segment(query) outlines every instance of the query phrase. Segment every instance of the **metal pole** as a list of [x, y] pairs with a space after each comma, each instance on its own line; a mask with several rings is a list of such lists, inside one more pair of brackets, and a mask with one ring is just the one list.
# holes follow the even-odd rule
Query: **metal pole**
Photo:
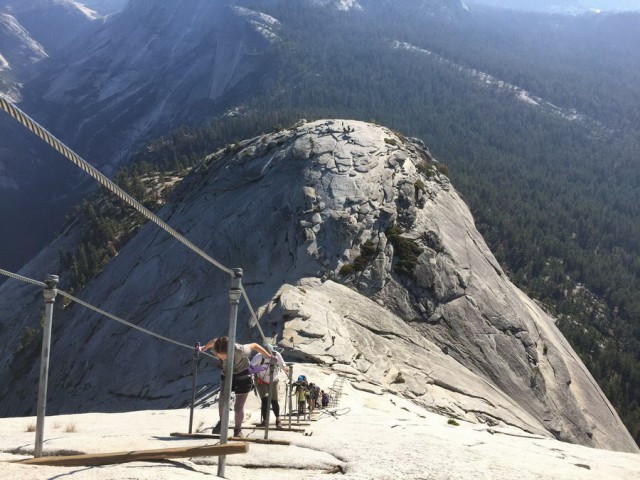
[[283, 404], [281, 408], [280, 414], [281, 416], [282, 417], [287, 415], [288, 403], [287, 397], [288, 391], [288, 384], [289, 383], [285, 382], [285, 395]]
[[269, 383], [267, 399], [267, 410], [264, 421], [265, 421], [265, 430], [264, 439], [268, 439], [270, 417], [271, 405], [271, 401], [272, 397], [274, 376], [276, 357], [276, 353], [275, 349], [270, 350], [271, 355], [269, 365]]
[[48, 375], [53, 313], [54, 304], [57, 293], [56, 289], [59, 279], [57, 275], [47, 275], [45, 279], [46, 288], [43, 291], [45, 302], [45, 318], [43, 330], [43, 335], [39, 384], [37, 411], [37, 421], [35, 447], [34, 457], [42, 457], [44, 430], [44, 425], [46, 406]]
[[[236, 338], [236, 331], [238, 307], [241, 294], [241, 281], [243, 273], [242, 269], [234, 267], [231, 287], [229, 292], [230, 302], [230, 315], [228, 335], [227, 361], [225, 371], [224, 392], [219, 401], [222, 401], [222, 411], [220, 437], [220, 444], [225, 445], [227, 442], [229, 425], [229, 409], [233, 371], [234, 358]], [[218, 469], [218, 476], [224, 478], [226, 462], [226, 455], [219, 456]]]
[[293, 412], [292, 407], [292, 403], [293, 387], [292, 383], [293, 371], [293, 365], [290, 365], [289, 372], [289, 396], [288, 400], [289, 404], [289, 429], [291, 429], [292, 425], [292, 418]]
[[289, 399], [288, 401], [289, 396], [288, 395], [290, 391], [290, 381], [289, 374], [287, 374], [287, 381], [285, 384], [285, 399], [283, 407], [283, 411], [282, 415], [286, 415], [290, 412], [288, 410], [289, 408]]
[[198, 364], [200, 351], [200, 344], [198, 341], [195, 345], [195, 349], [193, 357], [193, 362], [192, 379], [193, 377], [192, 386], [192, 394], [190, 411], [189, 428], [188, 433], [192, 433], [193, 420], [195, 404], [195, 397], [198, 368]]

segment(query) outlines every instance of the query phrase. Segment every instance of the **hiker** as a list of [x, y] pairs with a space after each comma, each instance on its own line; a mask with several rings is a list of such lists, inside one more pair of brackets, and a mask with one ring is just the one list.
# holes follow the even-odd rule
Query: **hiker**
[[322, 407], [325, 408], [329, 405], [330, 399], [329, 393], [322, 391]]
[[308, 387], [308, 391], [309, 393], [307, 397], [307, 400], [309, 409], [309, 414], [312, 414], [316, 406], [317, 398], [317, 394], [316, 387], [314, 383], [310, 383]]
[[315, 385], [315, 403], [314, 408], [320, 408], [321, 406], [321, 398], [322, 400], [321, 392], [322, 392], [321, 388], [317, 385]]
[[309, 395], [309, 391], [306, 376], [302, 375], [299, 375], [297, 380], [292, 386], [296, 387], [295, 393], [298, 403], [298, 415], [302, 415], [304, 418], [305, 412], [305, 407], [307, 402], [307, 398]]
[[[270, 372], [269, 365], [270, 361], [264, 357], [261, 353], [257, 353], [251, 360], [251, 365], [255, 368], [261, 368], [254, 375], [255, 382], [258, 395], [261, 399], [261, 423], [257, 425], [263, 427], [267, 425], [266, 424], [267, 413], [269, 408], [268, 403]], [[280, 413], [278, 394], [279, 381], [278, 376], [281, 368], [288, 375], [289, 369], [283, 359], [279, 352], [275, 352], [275, 358], [276, 362], [273, 374], [273, 381], [271, 385], [271, 407], [275, 415], [276, 421], [276, 428], [281, 428]], [[260, 367], [267, 367], [263, 369]]]
[[[258, 352], [268, 359], [270, 358], [270, 354], [263, 347], [256, 343], [244, 344], [239, 344], [235, 343], [235, 348], [231, 389], [235, 394], [234, 413], [235, 417], [234, 432], [235, 437], [243, 436], [241, 429], [244, 416], [244, 406], [247, 398], [253, 387], [252, 376], [249, 370], [250, 363], [249, 358], [252, 351]], [[228, 336], [222, 336], [214, 339], [204, 345], [200, 350], [206, 350], [211, 349], [215, 356], [220, 360], [221, 374], [220, 399], [224, 395], [225, 371], [227, 363]], [[219, 434], [221, 429], [221, 421], [219, 421], [213, 428], [212, 433]], [[218, 406], [220, 418], [222, 417], [222, 402], [218, 401]]]

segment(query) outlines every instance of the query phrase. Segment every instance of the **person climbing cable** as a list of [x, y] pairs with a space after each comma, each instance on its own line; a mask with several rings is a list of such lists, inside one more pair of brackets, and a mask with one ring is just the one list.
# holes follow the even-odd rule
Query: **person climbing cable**
[[[257, 393], [261, 399], [261, 422], [258, 426], [266, 427], [266, 421], [268, 409], [268, 400], [270, 383], [270, 376], [269, 359], [265, 358], [261, 353], [257, 353], [251, 360], [251, 365], [256, 368], [255, 379]], [[279, 383], [278, 375], [281, 369], [288, 374], [289, 370], [279, 352], [275, 352], [275, 362], [273, 374], [273, 381], [271, 384], [271, 406], [276, 418], [276, 428], [281, 428], [279, 401], [278, 389]]]
[[[262, 354], [265, 358], [270, 359], [271, 355], [263, 347], [256, 343], [246, 344], [236, 344], [235, 345], [231, 391], [235, 393], [234, 414], [235, 418], [234, 431], [234, 437], [242, 436], [242, 423], [244, 419], [244, 406], [249, 393], [253, 388], [252, 375], [249, 369], [250, 365], [249, 357], [252, 351]], [[226, 371], [227, 359], [228, 337], [224, 336], [213, 339], [200, 348], [204, 351], [210, 349], [216, 357], [220, 360], [221, 374], [221, 381], [220, 398], [222, 398], [225, 392], [224, 388], [225, 380], [224, 372]], [[221, 421], [219, 421], [213, 428], [212, 433], [219, 434], [221, 429]], [[222, 402], [218, 401], [218, 406], [220, 418], [222, 418]]]

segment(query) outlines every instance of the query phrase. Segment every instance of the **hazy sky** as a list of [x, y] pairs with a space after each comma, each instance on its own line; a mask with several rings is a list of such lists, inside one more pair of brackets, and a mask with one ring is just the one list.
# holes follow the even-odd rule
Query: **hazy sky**
[[520, 10], [552, 12], [561, 13], [578, 13], [592, 10], [609, 11], [613, 10], [640, 11], [640, 0], [465, 0], [469, 5], [480, 4], [503, 7]]

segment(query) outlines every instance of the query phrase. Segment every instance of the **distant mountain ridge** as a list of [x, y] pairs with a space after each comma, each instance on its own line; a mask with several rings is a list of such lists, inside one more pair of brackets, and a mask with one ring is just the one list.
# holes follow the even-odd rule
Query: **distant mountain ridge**
[[66, 46], [77, 37], [85, 32], [93, 22], [101, 18], [96, 13], [73, 0], [31, 0], [27, 2], [16, 0], [0, 0], [0, 12], [12, 15], [29, 34], [33, 38], [45, 48], [49, 54], [58, 51]]
[[0, 43], [2, 47], [4, 63], [2, 69], [20, 70], [49, 56], [42, 45], [32, 38], [28, 31], [19, 23], [15, 17], [5, 12], [1, 12], [0, 15]]
[[[277, 24], [256, 12], [235, 9], [222, 2], [193, 1], [188, 9], [174, 8], [170, 2], [146, 0], [130, 3], [120, 15], [108, 20], [102, 28], [92, 34], [86, 44], [70, 49], [28, 86], [28, 98], [38, 99], [40, 107], [49, 111], [45, 121], [54, 131], [72, 132], [73, 145], [81, 152], [91, 150], [99, 153], [93, 159], [112, 167], [122, 161], [124, 147], [129, 149], [154, 131], [158, 133], [194, 120], [206, 110], [206, 102], [213, 102], [257, 68], [267, 46], [273, 41]], [[63, 106], [68, 113], [62, 116], [55, 114]], [[70, 90], [78, 93], [69, 96]]]
[[540, 110], [550, 115], [553, 115], [572, 122], [577, 122], [583, 125], [588, 129], [592, 131], [594, 135], [612, 135], [613, 131], [604, 127], [601, 123], [581, 113], [574, 109], [569, 110], [558, 107], [543, 98], [535, 96], [521, 87], [509, 83], [494, 77], [484, 72], [458, 64], [428, 50], [420, 48], [405, 42], [400, 42], [396, 40], [391, 43], [392, 48], [401, 50], [433, 58], [436, 62], [444, 64], [470, 77], [482, 87], [490, 88], [500, 93], [505, 93], [532, 107]]

